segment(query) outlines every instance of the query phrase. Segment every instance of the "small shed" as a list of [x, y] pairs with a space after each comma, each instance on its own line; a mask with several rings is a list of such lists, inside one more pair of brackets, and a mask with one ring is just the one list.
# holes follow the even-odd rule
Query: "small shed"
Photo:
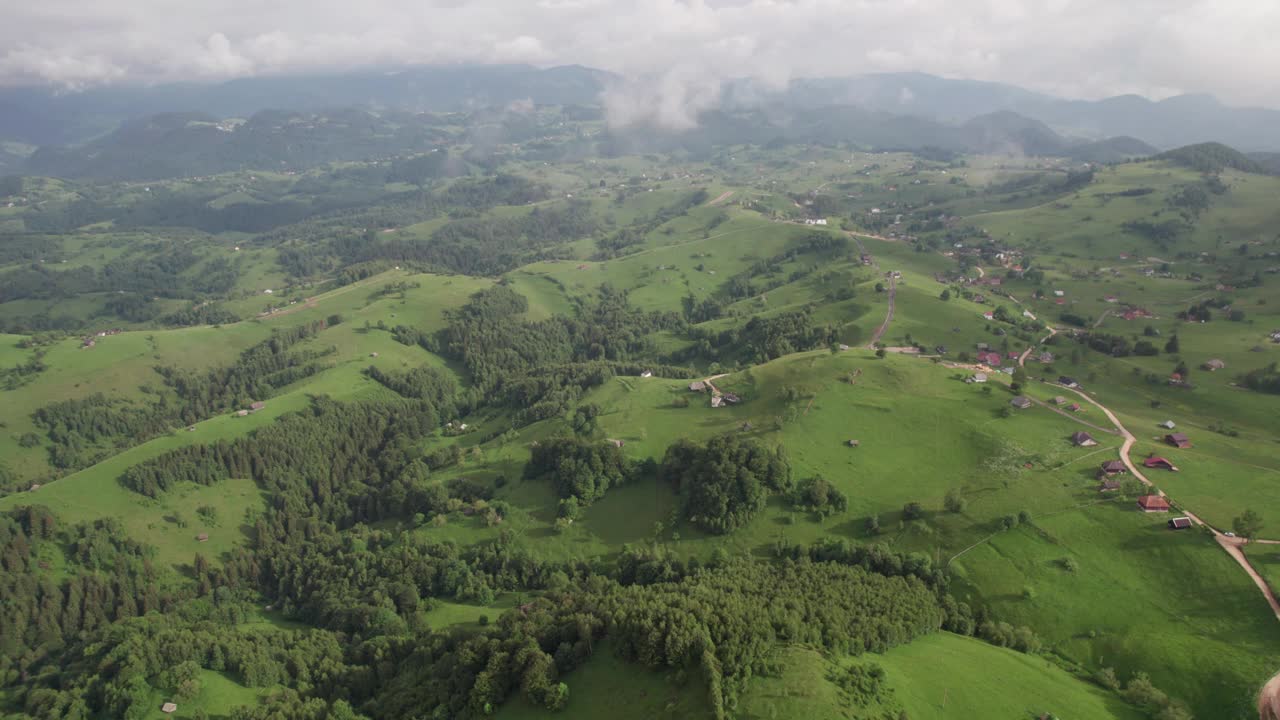
[[697, 392], [703, 392], [706, 388], [706, 383], [699, 380], [690, 383], [688, 387], [690, 391]]
[[847, 445], [852, 448], [856, 448], [860, 446], [860, 441], [856, 439], [850, 439], [847, 441]]
[[1202, 368], [1211, 372], [1225, 368], [1226, 366], [1225, 362], [1220, 359], [1211, 359], [1202, 364]]
[[1074, 388], [1078, 387], [1078, 383], [1075, 379], [1068, 376], [1059, 376], [1058, 383], [1066, 387], [1070, 388]]
[[615, 447], [620, 448], [624, 447], [626, 441], [619, 439], [610, 439], [607, 441]]
[[1152, 456], [1144, 459], [1144, 466], [1148, 468], [1161, 468], [1176, 472], [1178, 468], [1165, 458], [1157, 456]]
[[730, 392], [725, 392], [722, 397], [724, 403], [731, 404], [736, 404], [740, 402], [741, 398], [734, 393]]
[[370, 355], [371, 358], [375, 358], [379, 357], [379, 353], [377, 352], [371, 352]]
[[255, 412], [265, 408], [265, 401], [255, 401], [250, 404], [250, 411]]
[[1101, 480], [1099, 488], [1099, 492], [1104, 493], [1120, 490], [1121, 484], [1118, 480], [1108, 477]]
[[724, 398], [720, 395], [712, 395], [710, 404], [712, 408], [717, 408], [721, 407], [724, 403]]
[[1078, 431], [1071, 436], [1071, 439], [1074, 444], [1079, 447], [1088, 447], [1095, 446], [1099, 443], [1088, 433], [1083, 431]]
[[1053, 400], [1054, 405], [1063, 405], [1067, 403], [1067, 399], [1063, 396], [1056, 396]]
[[643, 378], [651, 378], [653, 375], [652, 371], [646, 370], [641, 373], [640, 377]]
[[987, 383], [989, 378], [987, 374], [982, 372], [978, 372], [966, 379], [966, 382], [971, 383]]
[[249, 411], [245, 409], [241, 409], [236, 412], [236, 415], [240, 417], [244, 417], [248, 415]]
[[209, 539], [209, 535], [206, 533], [201, 533], [196, 536], [196, 540], [199, 542], [207, 542]]
[[1176, 426], [1174, 422], [1170, 420], [1167, 420], [1159, 424], [1160, 427], [1171, 430], [1175, 428]]
[[1079, 412], [1082, 410], [1082, 406], [1078, 403], [1073, 403], [1067, 408], [1073, 412]]
[[1010, 404], [1017, 409], [1026, 409], [1031, 407], [1034, 403], [1029, 397], [1023, 396], [1017, 396], [1010, 401]]
[[1192, 522], [1190, 518], [1184, 516], [1182, 517], [1171, 518], [1168, 522], [1169, 527], [1174, 530], [1188, 529], [1192, 527]]
[[1192, 445], [1188, 437], [1182, 433], [1172, 433], [1165, 436], [1165, 442], [1180, 449], [1184, 449], [1192, 447]]
[[1138, 498], [1137, 505], [1142, 512], [1168, 512], [1170, 508], [1168, 501], [1163, 496], [1153, 495], [1145, 495]]
[[1110, 460], [1102, 463], [1101, 468], [1102, 472], [1108, 476], [1127, 472], [1127, 467], [1122, 460]]
[[166, 714], [171, 714], [177, 711], [177, 707], [176, 703], [170, 702], [166, 702], [161, 706], [161, 711]]

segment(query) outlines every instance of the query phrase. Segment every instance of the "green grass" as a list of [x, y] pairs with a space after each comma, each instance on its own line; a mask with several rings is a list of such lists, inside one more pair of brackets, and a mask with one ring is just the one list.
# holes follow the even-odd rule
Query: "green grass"
[[1044, 659], [989, 645], [974, 639], [939, 632], [898, 647], [879, 657], [866, 658], [886, 668], [888, 684], [912, 720], [954, 718], [1030, 718], [1049, 711], [1059, 718], [1137, 720], [1143, 715], [1103, 689], [1078, 679]]
[[[1244, 714], [1253, 693], [1280, 662], [1280, 627], [1253, 583], [1210, 538], [1196, 531], [1176, 532], [1166, 529], [1167, 516], [1141, 514], [1128, 502], [1115, 502], [1035, 520], [1034, 526], [999, 534], [952, 563], [961, 596], [986, 603], [1000, 620], [1032, 627], [1056, 653], [1089, 667], [1112, 666], [1125, 678], [1135, 671], [1147, 671], [1158, 686], [1191, 703], [1198, 717], [1234, 717]], [[1063, 568], [1064, 558], [1073, 558], [1079, 569], [1073, 573]]]
[[245, 705], [253, 706], [269, 689], [248, 688], [241, 685], [223, 673], [207, 670], [201, 670], [199, 675], [200, 691], [190, 701], [176, 702], [178, 710], [171, 714], [166, 714], [161, 711], [162, 704], [174, 700], [162, 693], [154, 693], [152, 699], [153, 708], [142, 717], [148, 720], [166, 720], [170, 718], [194, 718], [196, 710], [202, 710], [211, 718], [228, 717], [234, 708]]
[[587, 720], [605, 716], [617, 720], [710, 718], [710, 710], [705, 691], [692, 676], [682, 685], [676, 683], [673, 675], [650, 671], [618, 659], [608, 641], [597, 644], [591, 660], [562, 678], [570, 687], [570, 701], [563, 710], [554, 713], [532, 705], [522, 698], [513, 699], [501, 706], [495, 716], [500, 720], [527, 720], [561, 718], [568, 720]]

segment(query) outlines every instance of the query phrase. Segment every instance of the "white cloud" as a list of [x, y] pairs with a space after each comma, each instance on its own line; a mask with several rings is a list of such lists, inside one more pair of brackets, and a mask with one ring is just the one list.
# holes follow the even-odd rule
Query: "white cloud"
[[1073, 97], [1099, 97], [1127, 91], [1153, 95], [1206, 91], [1238, 104], [1280, 105], [1280, 43], [1280, 3], [1251, 0], [910, 0], [367, 0], [357, 4], [332, 0], [222, 0], [216, 3], [174, 3], [169, 0], [45, 0], [10, 4], [0, 25], [0, 84], [47, 82], [73, 86], [102, 82], [204, 79], [394, 63], [483, 62], [580, 63], [639, 77], [652, 106], [634, 109], [656, 116], [674, 112], [665, 104], [680, 96], [697, 104], [718, 80], [748, 75], [776, 85], [792, 77], [907, 70], [1006, 82]]

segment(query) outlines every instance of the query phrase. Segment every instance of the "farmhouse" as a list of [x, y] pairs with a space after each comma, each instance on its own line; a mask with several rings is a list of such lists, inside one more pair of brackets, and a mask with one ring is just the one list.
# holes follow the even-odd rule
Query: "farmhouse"
[[1222, 360], [1214, 358], [1216, 359], [1211, 359], [1202, 364], [1201, 368], [1211, 372], [1221, 369], [1225, 369], [1226, 365]]
[[966, 378], [965, 382], [970, 383], [984, 383], [988, 382], [988, 377], [986, 373], [979, 372], [967, 378]]
[[1138, 498], [1137, 502], [1138, 508], [1144, 512], [1168, 512], [1170, 508], [1168, 501], [1163, 497], [1156, 495], [1145, 495]]
[[1088, 432], [1078, 431], [1071, 436], [1071, 439], [1074, 444], [1079, 447], [1087, 447], [1096, 446], [1098, 443]]
[[1082, 406], [1078, 403], [1073, 403], [1067, 408], [1073, 412], [1082, 412]]
[[1192, 528], [1192, 522], [1189, 517], [1182, 517], [1172, 518], [1168, 521], [1168, 525], [1171, 529], [1178, 530]]
[[1192, 447], [1192, 445], [1188, 437], [1182, 433], [1172, 433], [1165, 436], [1165, 442], [1180, 449], [1186, 449]]
[[1101, 466], [1101, 472], [1108, 476], [1120, 474], [1127, 472], [1127, 468], [1123, 461], [1119, 460], [1110, 460], [1102, 463]]
[[690, 391], [697, 392], [703, 392], [706, 388], [706, 383], [702, 381], [694, 381], [688, 385]]
[[1178, 469], [1168, 460], [1162, 457], [1156, 456], [1150, 456], [1144, 460], [1144, 466], [1148, 468], [1161, 468], [1176, 472]]
[[983, 315], [984, 319], [990, 321], [994, 320], [994, 313], [992, 312], [984, 312]]
[[1023, 396], [1019, 396], [1012, 399], [1009, 403], [1014, 407], [1020, 409], [1025, 409], [1029, 408], [1033, 405], [1033, 401], [1029, 397]]

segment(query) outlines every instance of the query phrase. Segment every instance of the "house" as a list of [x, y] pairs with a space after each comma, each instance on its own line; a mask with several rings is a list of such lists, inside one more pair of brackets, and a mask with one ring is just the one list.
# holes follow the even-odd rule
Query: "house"
[[860, 441], [855, 439], [851, 439], [847, 441], [847, 445], [852, 448], [856, 448], [860, 446]]
[[713, 408], [719, 408], [724, 404], [723, 399], [721, 395], [714, 395], [711, 397], [710, 406]]
[[706, 383], [702, 381], [695, 381], [689, 384], [689, 390], [695, 392], [703, 392], [706, 388]]
[[261, 401], [255, 401], [250, 404], [250, 409], [253, 413], [261, 410], [265, 408], [265, 402]]
[[1171, 445], [1180, 449], [1186, 449], [1192, 447], [1192, 445], [1188, 437], [1182, 433], [1173, 433], [1165, 435], [1164, 441]]
[[1216, 359], [1211, 359], [1202, 364], [1201, 368], [1211, 372], [1221, 369], [1225, 369], [1226, 365], [1222, 360], [1214, 358]]
[[1017, 396], [1010, 401], [1010, 404], [1017, 409], [1026, 409], [1031, 407], [1034, 403], [1029, 397], [1023, 396]]
[[1056, 297], [1064, 297], [1065, 294], [1064, 291], [1058, 290], [1054, 290], [1052, 294]]
[[986, 373], [979, 372], [967, 378], [966, 378], [965, 382], [970, 383], [984, 383], [988, 382], [988, 377]]
[[1079, 386], [1078, 382], [1074, 379], [1067, 376], [1060, 376], [1058, 379], [1058, 383], [1064, 387], [1073, 388], [1078, 388]]
[[207, 542], [209, 538], [208, 533], [201, 533], [196, 536], [196, 540], [199, 542]]
[[1145, 495], [1138, 498], [1137, 503], [1138, 507], [1144, 512], [1168, 512], [1170, 508], [1168, 501], [1163, 497], [1156, 495]]
[[1104, 298], [1106, 303], [1114, 303], [1118, 302], [1118, 298], [1112, 295], [1108, 295]]
[[1170, 374], [1168, 381], [1168, 385], [1182, 385], [1184, 381], [1182, 374], [1176, 372]]
[[161, 706], [161, 711], [166, 714], [171, 714], [177, 711], [177, 707], [176, 703], [170, 702], [166, 702]]
[[1053, 400], [1054, 405], [1063, 405], [1067, 403], [1066, 397], [1061, 396], [1056, 396]]
[[986, 300], [985, 296], [981, 294], [976, 294], [973, 298], [973, 302], [980, 304], [985, 304]]
[[741, 398], [734, 393], [730, 392], [727, 392], [722, 395], [723, 402], [729, 404], [736, 404], [740, 402]]
[[1013, 351], [1008, 351], [1006, 354], [1007, 358], [1012, 360], [1016, 360], [1020, 357], [1020, 353]]
[[1108, 476], [1120, 474], [1127, 472], [1127, 467], [1122, 460], [1111, 460], [1101, 463], [1100, 468], [1102, 473]]
[[1159, 428], [1160, 427], [1171, 430], [1175, 428], [1176, 426], [1174, 422], [1170, 420], [1167, 420], [1159, 424]]
[[646, 370], [641, 373], [640, 377], [643, 378], [651, 378], [654, 374], [650, 371]]
[[1072, 412], [1082, 412], [1082, 406], [1078, 403], [1073, 403], [1067, 408]]
[[371, 352], [370, 355], [371, 358], [377, 358], [379, 355], [379, 353], [377, 352]]
[[989, 350], [990, 348], [989, 344], [985, 343], [978, 343], [974, 346], [978, 351], [985, 352]]
[[1059, 297], [1054, 300], [1055, 305], [1065, 305], [1067, 301], [1063, 298]]
[[241, 409], [236, 412], [236, 415], [240, 417], [244, 417], [248, 415], [249, 411], [245, 409]]
[[1072, 442], [1078, 447], [1089, 447], [1096, 446], [1098, 443], [1088, 432], [1078, 431], [1071, 436]]
[[837, 348], [841, 351], [846, 351], [850, 350], [850, 346], [846, 344], [839, 344]]
[[1115, 491], [1120, 489], [1121, 485], [1120, 481], [1109, 477], [1104, 477], [1099, 486], [1099, 492], [1105, 493]]
[[983, 315], [984, 319], [990, 321], [994, 321], [994, 312], [984, 312]]
[[873, 263], [873, 259], [871, 255], [864, 253], [860, 257], [861, 263], [864, 265], [870, 265]]
[[1002, 361], [999, 353], [993, 352], [987, 353], [979, 353], [978, 358], [979, 362], [983, 362], [996, 367], [1000, 366]]
[[1050, 352], [1042, 352], [1037, 359], [1040, 363], [1049, 364], [1054, 363], [1054, 355]]
[[621, 448], [625, 445], [625, 441], [618, 439], [609, 439], [608, 442], [617, 448]]
[[1176, 472], [1178, 468], [1165, 458], [1157, 456], [1150, 456], [1144, 460], [1144, 466], [1148, 468], [1161, 468]]
[[1175, 530], [1188, 529], [1192, 527], [1192, 522], [1190, 518], [1185, 516], [1183, 517], [1172, 518], [1167, 522], [1170, 528]]

